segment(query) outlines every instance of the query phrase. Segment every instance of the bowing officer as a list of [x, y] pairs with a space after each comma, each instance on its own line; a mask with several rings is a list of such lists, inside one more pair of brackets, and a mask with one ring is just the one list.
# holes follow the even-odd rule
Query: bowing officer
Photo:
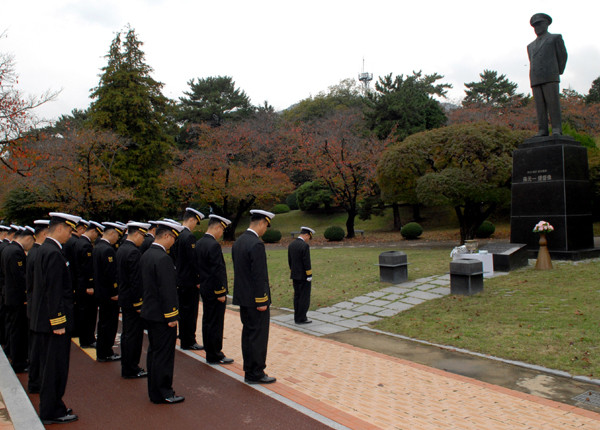
[[177, 271], [177, 283], [179, 302], [180, 315], [179, 326], [179, 336], [181, 348], [185, 350], [200, 350], [204, 349], [202, 345], [198, 344], [196, 340], [196, 334], [200, 293], [200, 287], [198, 277], [198, 271], [195, 252], [196, 240], [192, 231], [204, 217], [202, 213], [192, 208], [188, 207], [184, 214], [182, 223], [183, 229], [176, 242], [172, 250], [171, 254], [175, 262], [175, 266]]
[[174, 361], [177, 333], [177, 322], [179, 318], [179, 310], [176, 281], [177, 275], [173, 262], [167, 252], [173, 245], [184, 226], [163, 221], [158, 221], [155, 241], [141, 257], [140, 266], [142, 275], [143, 297], [141, 316], [145, 321], [148, 331], [149, 347], [147, 353], [148, 391], [151, 402], [172, 404], [184, 401], [184, 396], [176, 396], [172, 387], [174, 366]]
[[[0, 343], [5, 350], [9, 350], [9, 341], [6, 324], [6, 309], [4, 301], [4, 276], [1, 264], [0, 265]], [[6, 233], [4, 238], [0, 245], [0, 257], [1, 257], [3, 250], [10, 245], [14, 238], [16, 233], [20, 232], [20, 227], [11, 223], [10, 227], [4, 227]]]
[[142, 254], [147, 250], [148, 250], [150, 246], [153, 242], [155, 238], [156, 230], [157, 226], [156, 221], [147, 221], [150, 226], [142, 244], [139, 248], [139, 249]]
[[307, 314], [310, 304], [312, 273], [310, 254], [310, 247], [307, 241], [311, 240], [315, 231], [308, 227], [303, 226], [297, 239], [291, 242], [288, 248], [288, 262], [290, 270], [290, 277], [293, 281], [294, 295], [294, 320], [296, 324], [307, 324], [313, 322], [307, 319]]
[[[33, 293], [33, 270], [37, 253], [40, 247], [47, 237], [50, 220], [34, 220], [35, 232], [35, 242], [27, 255], [26, 278], [27, 300], [27, 317], [31, 320], [31, 308]], [[29, 393], [39, 393], [41, 381], [40, 382], [41, 366], [39, 348], [39, 343], [36, 337], [36, 333], [30, 329], [29, 332], [29, 361], [28, 384], [27, 388]]]
[[41, 379], [39, 413], [44, 424], [67, 423], [79, 419], [65, 405], [62, 399], [65, 392], [68, 377], [71, 339], [71, 335], [74, 327], [73, 310], [73, 293], [68, 262], [62, 252], [62, 245], [67, 242], [80, 219], [79, 217], [58, 212], [51, 212], [48, 236], [37, 252], [34, 264], [34, 283], [32, 299], [30, 327], [36, 334], [40, 341]]
[[9, 349], [8, 354], [13, 368], [16, 373], [21, 373], [27, 371], [28, 365], [28, 331], [26, 283], [26, 254], [31, 248], [35, 240], [33, 227], [25, 226], [15, 236], [14, 240], [3, 251], [1, 257], [1, 264], [4, 276], [4, 292], [6, 319], [6, 325]]
[[95, 289], [94, 280], [94, 269], [92, 256], [94, 244], [103, 233], [106, 228], [98, 222], [90, 221], [87, 229], [76, 241], [74, 247], [74, 272], [76, 277], [75, 282], [75, 306], [76, 332], [79, 337], [81, 348], [96, 348], [96, 328], [98, 309], [98, 305], [94, 293]]
[[210, 214], [207, 231], [204, 236], [196, 242], [196, 251], [200, 288], [203, 305], [202, 328], [203, 341], [206, 354], [206, 359], [209, 364], [231, 364], [234, 360], [225, 356], [222, 351], [223, 341], [224, 319], [228, 291], [226, 266], [219, 241], [222, 237], [225, 229], [231, 224], [230, 220], [216, 215]]
[[240, 306], [240, 317], [243, 325], [241, 341], [245, 375], [245, 382], [250, 384], [269, 383], [275, 382], [276, 378], [268, 376], [265, 372], [270, 318], [269, 306], [271, 302], [266, 253], [264, 243], [259, 239], [266, 231], [275, 215], [269, 212], [261, 210], [250, 210], [251, 218], [249, 227], [234, 243], [232, 249], [232, 256], [234, 267], [234, 289], [233, 304]]
[[139, 366], [142, 349], [144, 325], [140, 315], [143, 298], [142, 278], [140, 268], [140, 260], [142, 255], [139, 249], [151, 225], [146, 223], [130, 222], [127, 226], [127, 237], [116, 252], [116, 262], [118, 289], [118, 303], [122, 310], [121, 358], [121, 376], [126, 379], [147, 377], [147, 372]]
[[122, 357], [113, 351], [113, 347], [118, 329], [118, 320], [119, 312], [117, 274], [115, 261], [116, 253], [114, 246], [123, 234], [124, 230], [120, 224], [109, 222], [104, 222], [105, 229], [101, 239], [97, 243], [93, 250], [92, 255], [94, 271], [94, 293], [98, 303], [98, 321], [96, 347], [97, 362], [119, 361]]

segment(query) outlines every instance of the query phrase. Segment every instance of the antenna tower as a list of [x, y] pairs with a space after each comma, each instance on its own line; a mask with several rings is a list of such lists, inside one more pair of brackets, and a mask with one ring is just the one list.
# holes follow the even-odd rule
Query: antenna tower
[[364, 64], [365, 62], [363, 57], [363, 62], [362, 71], [358, 76], [359, 81], [363, 84], [363, 89], [366, 94], [369, 90], [369, 85], [373, 78], [373, 74], [372, 73], [368, 73], [364, 71]]

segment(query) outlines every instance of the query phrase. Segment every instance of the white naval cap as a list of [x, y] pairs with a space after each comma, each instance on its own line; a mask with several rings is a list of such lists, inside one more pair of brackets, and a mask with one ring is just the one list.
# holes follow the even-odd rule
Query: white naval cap
[[107, 228], [116, 230], [119, 235], [121, 236], [124, 234], [126, 226], [119, 223], [113, 222], [103, 222], [102, 224]]
[[312, 229], [308, 227], [304, 226], [303, 226], [300, 228], [301, 234], [310, 234], [312, 236], [314, 233], [315, 235], [315, 230]]
[[186, 212], [195, 216], [199, 223], [202, 219], [206, 218], [205, 217], [204, 214], [203, 214], [199, 211], [193, 208], [189, 207], [187, 207], [186, 210]]
[[258, 219], [262, 218], [266, 219], [269, 226], [270, 226], [271, 222], [271, 221], [275, 216], [275, 214], [267, 211], [257, 209], [249, 210], [252, 217], [252, 219]]
[[231, 223], [232, 222], [228, 219], [217, 215], [211, 214], [209, 216], [210, 221], [211, 220], [218, 220], [224, 228], [227, 228]]
[[143, 235], [147, 234], [149, 229], [150, 229], [151, 225], [152, 224], [148, 223], [136, 222], [132, 221], [127, 224], [128, 231], [131, 232], [136, 230], [141, 232]]
[[177, 238], [181, 232], [184, 228], [184, 226], [176, 222], [172, 222], [166, 221], [162, 220], [164, 221], [157, 221], [157, 234], [158, 234], [160, 230], [168, 230], [175, 234]]
[[88, 229], [94, 229], [99, 233], [97, 234], [102, 234], [105, 229], [105, 226], [97, 222], [93, 221], [89, 221], [88, 225]]
[[81, 217], [73, 215], [60, 212], [50, 212], [49, 215], [51, 217], [50, 222], [51, 225], [61, 223], [65, 223], [70, 226], [75, 231], [77, 224], [81, 221]]

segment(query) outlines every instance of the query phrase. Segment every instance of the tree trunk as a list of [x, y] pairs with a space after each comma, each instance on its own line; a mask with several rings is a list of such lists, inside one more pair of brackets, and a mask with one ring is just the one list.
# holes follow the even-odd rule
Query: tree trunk
[[397, 231], [401, 231], [402, 225], [400, 215], [399, 207], [398, 203], [394, 203], [392, 204], [393, 216], [393, 230]]
[[496, 207], [496, 203], [491, 203], [487, 209], [483, 210], [483, 207], [481, 203], [477, 203], [467, 202], [461, 211], [461, 206], [456, 206], [454, 208], [458, 218], [460, 227], [460, 236], [461, 244], [464, 244], [465, 240], [469, 240], [475, 238], [475, 234], [477, 229], [481, 224], [484, 221], [489, 217]]
[[422, 218], [420, 214], [420, 204], [417, 203], [412, 205], [413, 215], [413, 221], [418, 222], [422, 221]]
[[347, 234], [346, 238], [354, 238], [355, 236], [355, 228], [354, 230], [355, 219], [357, 212], [355, 208], [352, 208], [347, 210], [348, 217], [346, 223]]

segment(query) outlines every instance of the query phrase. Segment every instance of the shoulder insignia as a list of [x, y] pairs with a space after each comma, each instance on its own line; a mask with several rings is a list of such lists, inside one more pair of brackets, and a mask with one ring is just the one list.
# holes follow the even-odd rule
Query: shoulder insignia
[[112, 262], [111, 263], [113, 262], [113, 257], [111, 256], [108, 257], [108, 262]]
[[23, 266], [23, 261], [18, 261], [17, 263], [19, 267]]
[[195, 243], [192, 243], [191, 246], [191, 248], [195, 248]]
[[91, 257], [92, 255], [91, 251], [90, 253], [89, 251], [87, 254], [88, 257]]

